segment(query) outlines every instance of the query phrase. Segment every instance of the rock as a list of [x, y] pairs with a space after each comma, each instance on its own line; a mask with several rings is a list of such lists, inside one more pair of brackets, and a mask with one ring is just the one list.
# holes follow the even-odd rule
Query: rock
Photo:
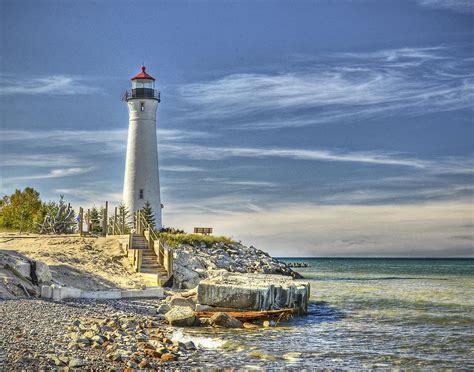
[[56, 366], [62, 366], [66, 364], [62, 361], [56, 356], [52, 356], [51, 359]]
[[157, 309], [157, 313], [160, 314], [166, 314], [170, 309], [171, 311], [171, 308], [169, 304], [161, 304]]
[[127, 361], [126, 365], [131, 368], [134, 369], [136, 369], [138, 365], [136, 365], [138, 364], [130, 360], [128, 361]]
[[184, 342], [184, 346], [186, 350], [196, 350], [196, 347], [194, 343], [195, 342], [189, 341], [185, 343]]
[[184, 327], [188, 327], [193, 326], [196, 321], [196, 318], [192, 309], [188, 307], [176, 306], [164, 315], [168, 323], [173, 326]]
[[79, 338], [75, 340], [75, 343], [81, 345], [87, 346], [91, 344], [90, 343], [89, 339], [85, 338]]
[[177, 306], [183, 306], [191, 308], [193, 311], [195, 308], [195, 304], [192, 299], [188, 298], [184, 298], [179, 296], [173, 296], [169, 301], [169, 305], [171, 308]]
[[243, 325], [244, 328], [248, 329], [252, 329], [259, 328], [259, 326], [255, 324], [247, 322], [244, 322]]
[[123, 360], [122, 355], [120, 352], [115, 352], [113, 353], [108, 355], [109, 358], [113, 361], [121, 361]]
[[161, 359], [165, 361], [172, 361], [176, 360], [176, 356], [170, 353], [166, 353], [161, 356]]
[[90, 339], [100, 345], [102, 345], [104, 343], [105, 339], [102, 335], [96, 335], [94, 336]]
[[143, 359], [138, 365], [139, 370], [140, 369], [143, 369], [149, 367], [149, 363], [147, 359]]
[[155, 350], [150, 350], [146, 349], [145, 351], [145, 355], [155, 358], [161, 358], [161, 356], [162, 354]]
[[272, 320], [265, 320], [262, 325], [264, 326], [262, 327], [274, 327], [276, 326], [276, 322]]
[[71, 368], [76, 368], [84, 366], [87, 364], [85, 360], [78, 358], [71, 358], [68, 365]]
[[[191, 297], [197, 295], [197, 286], [185, 292], [180, 293], [181, 296], [185, 298]], [[199, 272], [199, 270], [204, 270], [205, 272], [205, 269], [195, 269], [195, 271]]]
[[52, 280], [52, 276], [50, 271], [48, 265], [40, 261], [36, 261], [36, 275], [39, 283], [51, 282]]
[[222, 327], [227, 328], [241, 328], [243, 327], [242, 322], [235, 318], [230, 316], [226, 313], [218, 312], [211, 317], [209, 321], [212, 326]]
[[211, 326], [210, 319], [211, 318], [198, 318], [198, 320], [199, 326], [206, 327]]

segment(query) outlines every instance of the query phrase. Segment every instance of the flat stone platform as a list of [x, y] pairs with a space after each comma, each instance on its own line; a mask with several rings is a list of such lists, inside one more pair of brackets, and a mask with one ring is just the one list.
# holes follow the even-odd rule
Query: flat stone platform
[[298, 314], [306, 314], [310, 293], [310, 286], [308, 282], [303, 282], [295, 280], [291, 277], [279, 275], [246, 273], [244, 274], [232, 273], [224, 271], [217, 271], [207, 279], [200, 282], [197, 289], [197, 309], [211, 311], [214, 307], [217, 312], [221, 308], [241, 310], [271, 310], [287, 308], [295, 309]]

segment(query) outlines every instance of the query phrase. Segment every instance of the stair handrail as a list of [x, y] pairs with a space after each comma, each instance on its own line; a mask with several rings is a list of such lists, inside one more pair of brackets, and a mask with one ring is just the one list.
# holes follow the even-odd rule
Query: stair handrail
[[158, 240], [158, 253], [157, 258], [159, 262], [160, 253], [163, 257], [167, 257], [167, 260], [164, 260], [163, 265], [168, 274], [168, 276], [172, 276], [173, 263], [173, 259], [172, 248], [168, 246], [165, 246], [165, 243], [158, 236], [155, 231], [146, 220], [142, 213], [139, 209], [137, 212], [137, 217], [136, 221], [137, 227], [136, 229], [138, 234], [143, 234], [145, 230], [148, 230], [150, 239], [154, 242]]
[[124, 233], [124, 231], [122, 231], [122, 227], [117, 223], [115, 221], [111, 221], [108, 226], [108, 235], [123, 235]]

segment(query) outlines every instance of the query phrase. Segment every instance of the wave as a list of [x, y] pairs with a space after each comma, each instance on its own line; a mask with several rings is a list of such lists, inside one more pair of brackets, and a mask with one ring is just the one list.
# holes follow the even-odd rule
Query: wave
[[175, 330], [173, 333], [172, 340], [181, 342], [185, 343], [191, 341], [193, 342], [195, 346], [199, 349], [217, 349], [223, 346], [225, 342], [224, 340], [216, 338], [193, 336], [187, 334], [181, 330]]

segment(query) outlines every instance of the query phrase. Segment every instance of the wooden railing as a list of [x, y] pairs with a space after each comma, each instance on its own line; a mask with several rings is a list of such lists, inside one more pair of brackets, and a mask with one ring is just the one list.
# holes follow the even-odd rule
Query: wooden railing
[[166, 271], [169, 277], [171, 277], [173, 270], [173, 255], [172, 248], [167, 245], [163, 240], [159, 238], [155, 231], [148, 223], [144, 217], [141, 211], [136, 211], [136, 233], [145, 237], [149, 244], [149, 248], [153, 250], [157, 257], [157, 261]]
[[128, 240], [128, 244], [125, 245], [125, 252], [127, 257], [132, 264], [133, 267], [136, 272], [140, 272], [142, 263], [142, 250], [140, 249], [131, 249], [133, 241], [133, 233], [130, 233], [129, 236]]

